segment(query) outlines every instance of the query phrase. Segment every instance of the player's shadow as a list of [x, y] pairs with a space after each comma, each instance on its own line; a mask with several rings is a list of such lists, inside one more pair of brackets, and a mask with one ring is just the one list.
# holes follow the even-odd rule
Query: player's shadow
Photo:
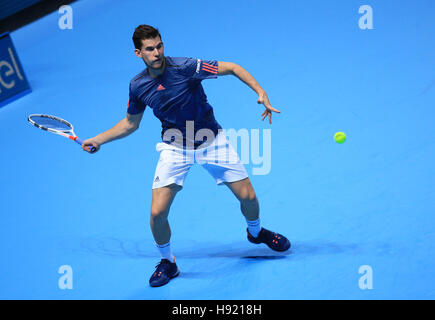
[[[304, 259], [313, 256], [322, 255], [359, 254], [370, 249], [370, 244], [345, 243], [341, 243], [319, 239], [320, 240], [300, 241], [293, 242], [290, 249], [284, 252], [277, 252], [272, 250], [263, 244], [258, 245], [250, 244], [245, 241], [219, 245], [209, 243], [193, 246], [195, 249], [185, 249], [177, 254], [182, 257], [196, 259], [205, 257], [208, 258], [237, 258], [255, 261], [276, 260], [289, 258], [294, 259]], [[385, 245], [379, 244], [372, 244], [378, 248], [385, 247]]]
[[297, 242], [294, 251], [296, 258], [305, 258], [310, 256], [327, 255], [350, 254], [357, 254], [362, 252], [363, 248], [360, 244], [352, 243], [339, 243], [331, 241], [325, 240], [309, 240], [311, 241]]
[[292, 253], [291, 249], [285, 252], [274, 252], [265, 245], [254, 245], [245, 241], [241, 242], [237, 242], [217, 245], [214, 243], [202, 243], [198, 249], [198, 245], [195, 249], [185, 249], [177, 254], [185, 258], [197, 259], [204, 257], [208, 259], [213, 258], [220, 258], [243, 259], [259, 261], [264, 260], [270, 260], [283, 259]]
[[[219, 244], [207, 242], [202, 243], [198, 242], [192, 242], [189, 246], [177, 247], [173, 250], [177, 257], [181, 259], [202, 259], [219, 258], [240, 259], [256, 261], [262, 261], [284, 259], [288, 258], [297, 259], [304, 259], [310, 256], [323, 255], [352, 254], [358, 254], [371, 249], [365, 245], [350, 243], [340, 243], [322, 240], [312, 240], [292, 243], [292, 247], [287, 252], [277, 252], [273, 251], [263, 244], [256, 245], [242, 241], [223, 244]], [[158, 254], [149, 240], [137, 240], [119, 239], [112, 237], [107, 237], [99, 238], [92, 237], [82, 240], [79, 247], [71, 250], [99, 255], [133, 259], [152, 258], [157, 258]], [[388, 245], [382, 244], [372, 244], [379, 250], [388, 251]]]
[[[292, 253], [291, 249], [286, 252], [281, 253], [273, 251], [264, 245], [253, 245], [245, 241], [241, 242], [223, 244], [209, 243], [201, 243], [195, 242], [189, 247], [177, 248], [175, 253], [177, 257], [185, 259], [231, 258], [235, 259], [239, 258], [243, 259], [262, 260], [271, 260], [282, 259]], [[71, 250], [85, 253], [122, 258], [155, 258], [159, 256], [157, 252], [149, 240], [136, 240], [120, 239], [112, 237], [107, 237], [99, 238], [92, 237], [81, 240], [79, 248], [71, 249]]]

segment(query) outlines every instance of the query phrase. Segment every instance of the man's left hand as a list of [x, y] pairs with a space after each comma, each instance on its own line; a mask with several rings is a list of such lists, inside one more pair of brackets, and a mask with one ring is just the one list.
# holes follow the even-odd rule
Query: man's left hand
[[262, 104], [266, 107], [265, 111], [261, 114], [262, 118], [262, 122], [268, 115], [270, 125], [273, 122], [271, 121], [272, 115], [272, 111], [278, 113], [280, 113], [280, 111], [272, 107], [270, 103], [269, 99], [265, 91], [259, 93], [259, 97], [257, 101], [258, 104]]

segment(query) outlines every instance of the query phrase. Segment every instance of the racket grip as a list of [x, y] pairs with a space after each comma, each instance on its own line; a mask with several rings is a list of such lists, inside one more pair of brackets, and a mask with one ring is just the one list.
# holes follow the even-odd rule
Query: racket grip
[[[80, 145], [84, 144], [83, 143], [83, 142], [80, 138], [76, 137], [76, 139], [74, 141]], [[95, 152], [96, 148], [93, 146], [88, 146], [88, 150], [91, 152]]]

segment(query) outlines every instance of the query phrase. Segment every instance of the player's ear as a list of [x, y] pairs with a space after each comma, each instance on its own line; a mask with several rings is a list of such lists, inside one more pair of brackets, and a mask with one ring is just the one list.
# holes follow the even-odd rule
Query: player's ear
[[142, 58], [142, 54], [140, 50], [139, 49], [135, 49], [134, 52], [135, 53], [137, 57]]

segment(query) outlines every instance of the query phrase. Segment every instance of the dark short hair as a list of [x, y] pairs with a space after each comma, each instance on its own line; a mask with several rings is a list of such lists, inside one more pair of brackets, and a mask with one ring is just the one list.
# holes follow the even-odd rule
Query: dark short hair
[[161, 37], [159, 30], [151, 26], [147, 25], [139, 25], [135, 30], [132, 37], [135, 48], [140, 50], [142, 47], [142, 40], [148, 39], [152, 39], [158, 37], [162, 38]]

